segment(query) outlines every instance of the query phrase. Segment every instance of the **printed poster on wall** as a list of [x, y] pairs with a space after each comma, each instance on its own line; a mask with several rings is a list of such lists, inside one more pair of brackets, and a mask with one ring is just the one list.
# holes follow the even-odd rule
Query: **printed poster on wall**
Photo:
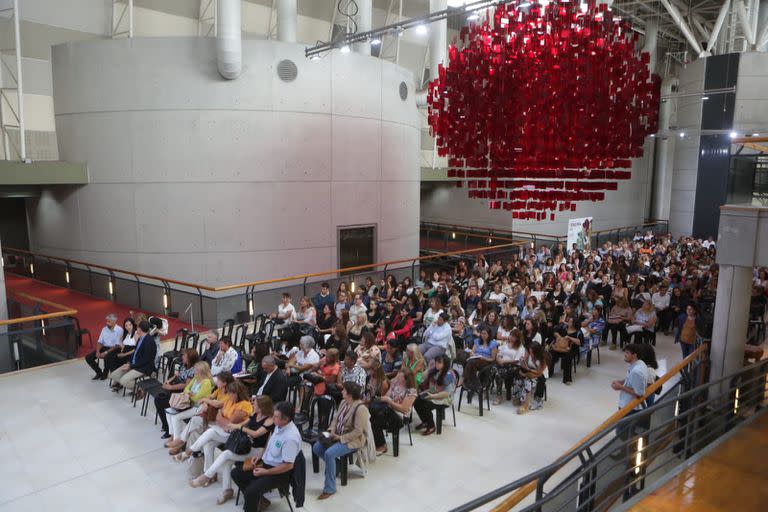
[[591, 250], [590, 244], [592, 229], [593, 217], [587, 217], [583, 218], [577, 218], [569, 219], [567, 237], [567, 249], [569, 253], [572, 252], [575, 245], [578, 250], [582, 252]]

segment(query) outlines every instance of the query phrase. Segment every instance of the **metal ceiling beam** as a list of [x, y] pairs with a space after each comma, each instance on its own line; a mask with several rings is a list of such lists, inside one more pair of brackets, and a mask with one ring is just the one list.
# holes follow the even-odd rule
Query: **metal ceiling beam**
[[742, 30], [746, 38], [749, 45], [754, 47], [755, 43], [755, 35], [751, 29], [751, 22], [749, 18], [747, 13], [745, 4], [743, 0], [735, 0], [735, 6], [736, 10]]
[[726, 17], [730, 8], [730, 0], [725, 0], [721, 6], [713, 29], [708, 40], [706, 49], [706, 53], [710, 54], [716, 42], [723, 25]]
[[680, 13], [676, 6], [672, 4], [670, 0], [660, 0], [662, 4], [667, 10], [670, 15], [680, 29], [691, 47], [693, 48], [697, 55], [701, 55], [703, 53], [700, 45]]

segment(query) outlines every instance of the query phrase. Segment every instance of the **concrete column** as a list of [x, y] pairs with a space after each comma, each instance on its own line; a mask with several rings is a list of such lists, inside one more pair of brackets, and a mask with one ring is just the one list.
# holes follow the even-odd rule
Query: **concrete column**
[[717, 241], [719, 272], [712, 338], [711, 357], [711, 379], [715, 380], [743, 368], [744, 349], [746, 344], [753, 267], [766, 265], [768, 261], [768, 208], [745, 205], [723, 205], [720, 210], [720, 221]]
[[744, 350], [746, 345], [752, 275], [752, 268], [730, 265], [720, 265], [717, 292], [717, 301], [715, 306], [711, 353], [711, 379], [714, 380], [734, 372], [743, 367]]

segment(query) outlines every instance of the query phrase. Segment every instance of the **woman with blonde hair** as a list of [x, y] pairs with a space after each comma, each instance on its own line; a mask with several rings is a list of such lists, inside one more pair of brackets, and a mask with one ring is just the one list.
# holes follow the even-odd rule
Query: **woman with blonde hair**
[[317, 326], [316, 315], [317, 317], [316, 310], [313, 306], [309, 297], [303, 296], [299, 302], [299, 309], [296, 314], [296, 322], [300, 324], [306, 324], [312, 327]]
[[244, 422], [226, 428], [227, 433], [236, 430], [240, 430], [249, 436], [252, 440], [252, 446], [249, 453], [241, 455], [236, 454], [229, 450], [225, 450], [221, 453], [204, 473], [190, 482], [191, 487], [207, 487], [220, 472], [222, 476], [221, 480], [223, 491], [216, 503], [220, 505], [231, 499], [234, 495], [231, 477], [231, 471], [235, 462], [245, 461], [250, 458], [260, 458], [266, 446], [269, 436], [274, 429], [273, 414], [273, 403], [268, 395], [251, 397], [251, 403], [254, 409], [253, 415]]
[[191, 408], [170, 415], [169, 430], [171, 440], [180, 438], [185, 425], [184, 420], [191, 418], [199, 413], [201, 401], [211, 395], [214, 387], [212, 375], [208, 363], [204, 361], [198, 361], [193, 365], [194, 371], [194, 375], [184, 388], [183, 392], [190, 395]]

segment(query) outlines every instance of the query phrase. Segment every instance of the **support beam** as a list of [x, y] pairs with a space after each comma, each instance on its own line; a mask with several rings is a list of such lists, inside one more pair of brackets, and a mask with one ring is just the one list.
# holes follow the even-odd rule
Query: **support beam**
[[23, 83], [22, 60], [22, 51], [20, 43], [20, 22], [21, 18], [19, 10], [19, 0], [13, 0], [14, 14], [14, 28], [15, 48], [16, 72], [16, 80], [18, 104], [19, 151], [21, 161], [26, 161], [25, 121]]
[[683, 18], [679, 10], [672, 4], [670, 0], [660, 0], [663, 5], [682, 32], [689, 44], [698, 55], [702, 53], [702, 49], [699, 43]]
[[746, 7], [743, 0], [735, 0], [735, 6], [736, 10], [742, 30], [745, 36], [750, 47], [755, 46], [755, 35], [751, 29], [751, 23], [746, 10]]
[[716, 43], [725, 20], [730, 8], [731, 0], [724, 0], [719, 12], [713, 29], [709, 39], [707, 43], [706, 53], [710, 55]]

